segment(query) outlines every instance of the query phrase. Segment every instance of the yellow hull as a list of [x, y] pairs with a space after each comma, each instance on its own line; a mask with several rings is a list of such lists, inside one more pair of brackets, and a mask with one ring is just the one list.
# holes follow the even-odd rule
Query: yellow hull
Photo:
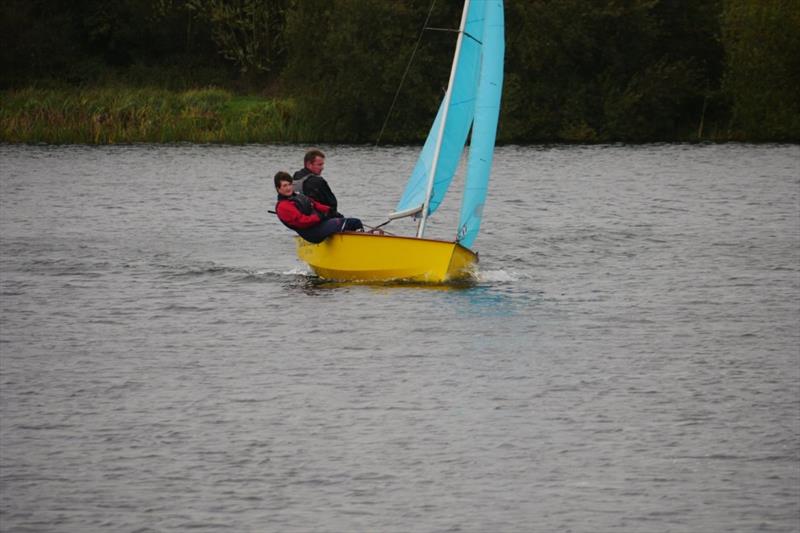
[[433, 283], [439, 283], [471, 277], [473, 265], [478, 261], [477, 254], [457, 243], [437, 240], [354, 232], [335, 233], [319, 244], [313, 244], [297, 237], [297, 253], [299, 258], [310, 266], [320, 278], [343, 281], [381, 281], [404, 280]]

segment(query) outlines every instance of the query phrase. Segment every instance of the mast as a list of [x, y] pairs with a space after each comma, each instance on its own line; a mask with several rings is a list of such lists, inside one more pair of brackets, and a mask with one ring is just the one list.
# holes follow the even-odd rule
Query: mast
[[419, 224], [417, 232], [417, 237], [422, 239], [426, 224], [432, 191], [442, 143], [447, 120], [453, 85], [455, 80], [458, 62], [461, 51], [462, 44], [470, 0], [465, 0], [458, 35], [454, 57], [447, 89], [444, 99], [442, 119], [437, 136], [432, 163], [429, 173], [425, 198], [422, 209], [422, 217]]

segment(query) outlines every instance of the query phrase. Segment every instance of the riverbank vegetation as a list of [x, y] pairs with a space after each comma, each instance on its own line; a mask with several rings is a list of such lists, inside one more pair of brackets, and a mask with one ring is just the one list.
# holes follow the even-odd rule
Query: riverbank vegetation
[[211, 143], [284, 142], [298, 141], [303, 138], [290, 122], [295, 102], [287, 99], [267, 99], [233, 95], [230, 91], [215, 89], [177, 91], [164, 89], [111, 87], [79, 89], [27, 89], [6, 91], [3, 95], [3, 105], [0, 109], [0, 135], [6, 142], [93, 144], [144, 142], [160, 143], [179, 142]]
[[[0, 22], [0, 141], [66, 143], [164, 142], [418, 142], [423, 139], [446, 86], [455, 34], [437, 29], [456, 27], [461, 12], [460, 2], [421, 0], [234, 0], [5, 0]], [[498, 140], [502, 142], [627, 142], [725, 140], [800, 142], [800, 11], [795, 0], [601, 0], [506, 0], [506, 75]]]

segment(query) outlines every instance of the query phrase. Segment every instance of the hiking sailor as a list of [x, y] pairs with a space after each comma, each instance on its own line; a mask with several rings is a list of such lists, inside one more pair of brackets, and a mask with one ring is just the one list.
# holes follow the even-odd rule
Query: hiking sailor
[[363, 224], [359, 218], [346, 218], [338, 213], [330, 206], [317, 201], [305, 195], [294, 191], [292, 176], [281, 170], [274, 175], [274, 183], [278, 196], [275, 211], [280, 221], [289, 228], [295, 231], [305, 240], [314, 243], [319, 243], [323, 241], [330, 235], [337, 232], [363, 230]]

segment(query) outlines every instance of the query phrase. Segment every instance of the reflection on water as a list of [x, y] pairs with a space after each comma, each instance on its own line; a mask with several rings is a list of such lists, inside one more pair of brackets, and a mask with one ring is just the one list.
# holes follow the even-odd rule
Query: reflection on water
[[370, 281], [346, 281], [324, 280], [314, 276], [307, 278], [307, 282], [315, 287], [325, 289], [337, 289], [358, 286], [368, 287], [377, 291], [397, 289], [419, 289], [435, 291], [447, 291], [468, 289], [476, 286], [478, 282], [474, 279], [465, 279], [453, 280], [445, 282], [429, 283], [416, 281], [404, 280]]

